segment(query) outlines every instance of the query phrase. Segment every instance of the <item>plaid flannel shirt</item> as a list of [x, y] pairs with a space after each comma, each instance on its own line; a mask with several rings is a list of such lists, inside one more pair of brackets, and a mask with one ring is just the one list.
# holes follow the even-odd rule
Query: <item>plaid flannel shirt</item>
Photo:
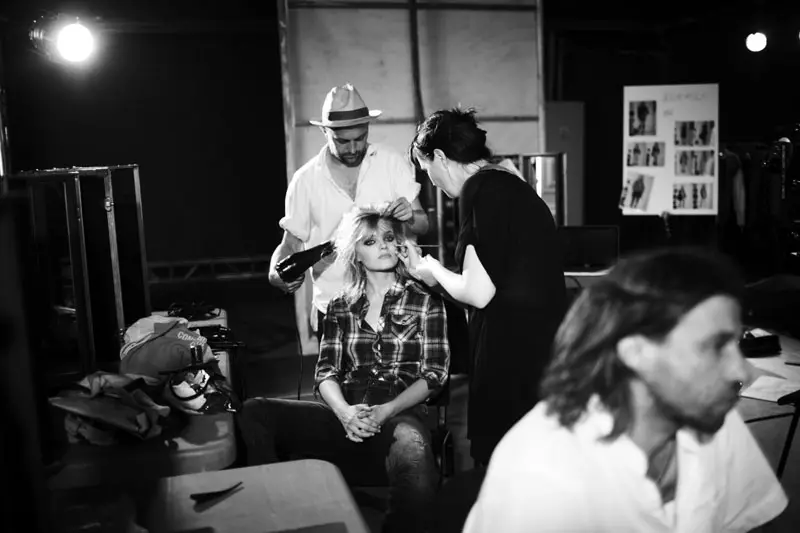
[[351, 306], [340, 295], [331, 300], [323, 324], [323, 332], [315, 375], [315, 394], [323, 380], [334, 379], [341, 385], [347, 382], [357, 382], [365, 373], [397, 382], [399, 394], [419, 379], [425, 379], [430, 390], [438, 389], [447, 382], [450, 357], [445, 309], [441, 296], [434, 294], [411, 278], [396, 281], [386, 294], [380, 316], [378, 330], [374, 330], [365, 320], [369, 305], [365, 294]]

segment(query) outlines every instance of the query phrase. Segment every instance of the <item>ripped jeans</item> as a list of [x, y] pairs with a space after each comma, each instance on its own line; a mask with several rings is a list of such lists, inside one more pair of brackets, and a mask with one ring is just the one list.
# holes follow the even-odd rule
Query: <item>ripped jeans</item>
[[374, 486], [389, 483], [389, 498], [383, 533], [400, 532], [412, 533], [429, 531], [438, 479], [430, 441], [430, 434], [419, 414], [420, 407], [406, 411], [384, 422], [380, 433], [359, 443], [347, 440], [344, 428], [332, 410], [324, 402], [260, 398], [247, 400], [238, 416], [240, 429], [247, 451], [247, 462], [250, 466], [294, 459], [311, 458], [329, 461], [339, 468], [350, 486]]

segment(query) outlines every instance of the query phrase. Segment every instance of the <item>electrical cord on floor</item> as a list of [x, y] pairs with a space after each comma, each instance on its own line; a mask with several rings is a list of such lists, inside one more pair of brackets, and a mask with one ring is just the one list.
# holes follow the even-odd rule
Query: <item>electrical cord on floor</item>
[[301, 340], [300, 335], [298, 330], [296, 330], [296, 335], [299, 357], [300, 360], [299, 365], [299, 373], [297, 387], [297, 400], [300, 400], [301, 394], [302, 383], [304, 366], [304, 361], [303, 349]]

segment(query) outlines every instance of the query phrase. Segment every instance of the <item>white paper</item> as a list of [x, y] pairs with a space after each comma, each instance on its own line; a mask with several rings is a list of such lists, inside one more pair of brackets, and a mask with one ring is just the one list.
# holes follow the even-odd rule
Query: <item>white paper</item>
[[800, 383], [771, 376], [759, 376], [752, 384], [741, 392], [742, 397], [775, 402], [781, 397], [796, 391], [800, 390]]
[[660, 215], [665, 212], [676, 215], [716, 215], [718, 211], [719, 185], [719, 84], [704, 85], [624, 86], [622, 166], [622, 190], [619, 203], [624, 215]]

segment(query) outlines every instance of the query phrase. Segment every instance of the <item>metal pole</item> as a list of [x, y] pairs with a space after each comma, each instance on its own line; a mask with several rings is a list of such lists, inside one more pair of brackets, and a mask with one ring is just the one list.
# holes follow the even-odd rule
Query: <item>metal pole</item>
[[[408, 1], [372, 1], [356, 0], [290, 0], [288, 7], [292, 9], [315, 9], [319, 8], [330, 9], [379, 9], [398, 10], [409, 9]], [[528, 12], [537, 10], [537, 5], [532, 3], [506, 3], [483, 1], [485, 2], [423, 2], [418, 4], [419, 9], [453, 11], [495, 11]]]
[[541, 6], [543, 0], [537, 0], [535, 8], [537, 39], [537, 69], [536, 76], [537, 80], [538, 102], [538, 116], [539, 146], [536, 148], [543, 153], [547, 151], [546, 142], [545, 113], [545, 90], [543, 70], [543, 63], [544, 59], [543, 48], [543, 27]]
[[[295, 111], [291, 75], [291, 62], [289, 40], [290, 35], [289, 24], [289, 0], [278, 0], [278, 31], [280, 54], [284, 119], [285, 146], [286, 164], [286, 179], [288, 184], [292, 179], [297, 165], [295, 147]], [[302, 380], [304, 354], [317, 354], [318, 348], [315, 336], [311, 328], [311, 317], [316, 315], [316, 309], [311, 303], [311, 285], [310, 276], [306, 276], [304, 283], [294, 294], [295, 317], [298, 341], [298, 354], [300, 359], [299, 380]]]
[[149, 283], [147, 255], [146, 250], [145, 232], [143, 218], [142, 203], [142, 199], [140, 183], [139, 166], [134, 164], [132, 168], [134, 183], [135, 197], [137, 217], [139, 246], [141, 250], [141, 269], [143, 277], [143, 286], [145, 293], [145, 312], [147, 316], [152, 312], [151, 305]]
[[[481, 115], [479, 120], [483, 123], [494, 122], [505, 123], [522, 122], [537, 121], [541, 118], [537, 115]], [[412, 117], [387, 117], [380, 120], [380, 125], [418, 125], [419, 119]], [[295, 128], [304, 127], [316, 127], [307, 122], [297, 121], [294, 124]]]
[[781, 163], [780, 161], [781, 194], [781, 200], [786, 200], [786, 186], [787, 158], [787, 144], [783, 142], [779, 142]]
[[289, 27], [288, 0], [278, 0], [278, 29], [282, 84], [286, 160], [287, 182], [288, 184], [291, 180], [295, 170], [296, 160], [294, 137], [295, 137], [295, 112], [291, 78], [289, 52]]
[[83, 371], [85, 375], [96, 371], [96, 349], [93, 324], [91, 299], [83, 218], [82, 197], [79, 175], [75, 174], [72, 179], [63, 182], [64, 194], [66, 201], [69, 248], [72, 280], [74, 291], [76, 309], [82, 309], [86, 312], [77, 314], [77, 324], [79, 332], [79, 345], [81, 349]]
[[117, 323], [117, 337], [121, 347], [126, 326], [124, 314], [122, 287], [120, 272], [118, 243], [116, 227], [112, 178], [112, 171], [108, 170], [103, 178], [104, 182], [104, 208], [106, 212], [109, 240], [109, 245], [111, 260], [112, 279], [115, 299], [115, 308]]
[[412, 75], [414, 95], [414, 110], [416, 120], [420, 122], [424, 120], [425, 116], [422, 96], [420, 66], [418, 24], [418, 11], [417, 6], [418, 4], [416, 0], [409, 0], [409, 19], [411, 43], [411, 53]]
[[8, 193], [8, 176], [11, 172], [10, 159], [7, 132], [7, 117], [6, 94], [3, 82], [4, 76], [4, 72], [2, 62], [2, 43], [0, 40], [0, 195], [4, 195]]

